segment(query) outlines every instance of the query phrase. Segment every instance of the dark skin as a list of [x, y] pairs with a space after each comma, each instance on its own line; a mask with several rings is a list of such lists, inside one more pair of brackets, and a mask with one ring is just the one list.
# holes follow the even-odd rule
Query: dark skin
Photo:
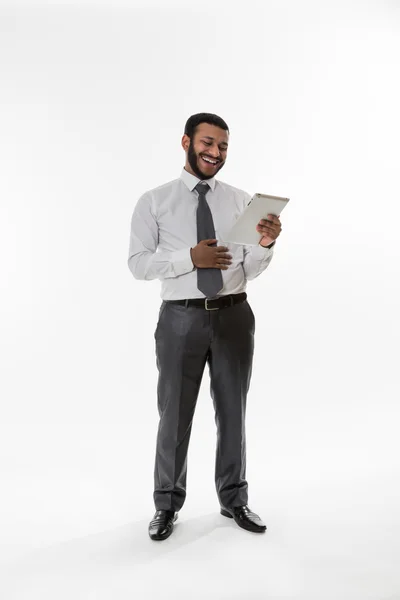
[[[185, 134], [182, 139], [182, 146], [186, 154], [185, 170], [204, 181], [213, 177], [224, 166], [227, 156], [229, 141], [229, 135], [227, 131], [211, 124], [201, 123], [198, 127], [192, 139]], [[218, 241], [214, 239], [201, 240], [191, 251], [191, 256], [194, 266], [198, 268], [218, 268], [222, 270], [228, 269], [232, 258], [227, 247], [223, 246], [211, 246]], [[256, 228], [259, 233], [263, 236], [260, 240], [259, 244], [264, 247], [269, 245], [276, 240], [282, 230], [279, 216], [267, 215], [268, 219], [261, 219]], [[203, 156], [216, 163], [214, 164], [204, 161]]]

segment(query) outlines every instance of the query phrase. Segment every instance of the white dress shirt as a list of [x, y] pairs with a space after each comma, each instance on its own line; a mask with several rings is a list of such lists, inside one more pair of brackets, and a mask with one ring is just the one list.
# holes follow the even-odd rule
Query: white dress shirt
[[[161, 280], [161, 299], [166, 300], [204, 298], [205, 296], [197, 287], [197, 271], [193, 264], [189, 250], [197, 245], [197, 228], [196, 213], [198, 205], [198, 193], [194, 188], [201, 180], [183, 169], [179, 178], [144, 193], [137, 202], [132, 215], [128, 263], [129, 268], [135, 278], [141, 280], [152, 280], [157, 278]], [[251, 200], [251, 196], [246, 192], [213, 178], [204, 181], [211, 187], [206, 196], [213, 218], [217, 244], [228, 247], [233, 260], [226, 270], [221, 269], [223, 281], [223, 288], [218, 295], [236, 294], [246, 291], [246, 283], [261, 274], [268, 267], [273, 255], [273, 247], [269, 249], [259, 246], [234, 244], [223, 241], [223, 232], [227, 232]]]

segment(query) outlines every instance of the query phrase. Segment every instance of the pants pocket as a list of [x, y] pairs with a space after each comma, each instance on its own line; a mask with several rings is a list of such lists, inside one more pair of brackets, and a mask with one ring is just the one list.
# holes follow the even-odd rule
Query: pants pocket
[[155, 331], [154, 333], [154, 337], [156, 337], [158, 332], [162, 316], [164, 312], [167, 305], [167, 301], [163, 301], [160, 308], [159, 313], [158, 319]]
[[247, 306], [248, 310], [250, 313], [253, 319], [254, 320], [255, 320], [255, 316], [251, 307], [247, 300], [245, 300], [245, 305]]

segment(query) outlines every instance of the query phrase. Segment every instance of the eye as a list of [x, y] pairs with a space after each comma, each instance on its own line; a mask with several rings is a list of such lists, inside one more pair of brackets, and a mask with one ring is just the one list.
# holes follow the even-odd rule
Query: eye
[[211, 142], [208, 142], [204, 141], [203, 143], [208, 146], [212, 145], [211, 144]]

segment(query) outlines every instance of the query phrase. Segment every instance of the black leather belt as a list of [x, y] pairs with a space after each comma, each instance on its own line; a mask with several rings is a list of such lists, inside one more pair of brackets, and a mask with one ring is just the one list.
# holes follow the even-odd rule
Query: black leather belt
[[216, 298], [211, 299], [207, 298], [203, 298], [175, 300], [169, 300], [165, 302], [171, 303], [178, 304], [186, 306], [194, 306], [208, 310], [216, 310], [234, 305], [235, 304], [245, 301], [247, 297], [247, 293], [243, 291], [243, 293], [227, 295]]

